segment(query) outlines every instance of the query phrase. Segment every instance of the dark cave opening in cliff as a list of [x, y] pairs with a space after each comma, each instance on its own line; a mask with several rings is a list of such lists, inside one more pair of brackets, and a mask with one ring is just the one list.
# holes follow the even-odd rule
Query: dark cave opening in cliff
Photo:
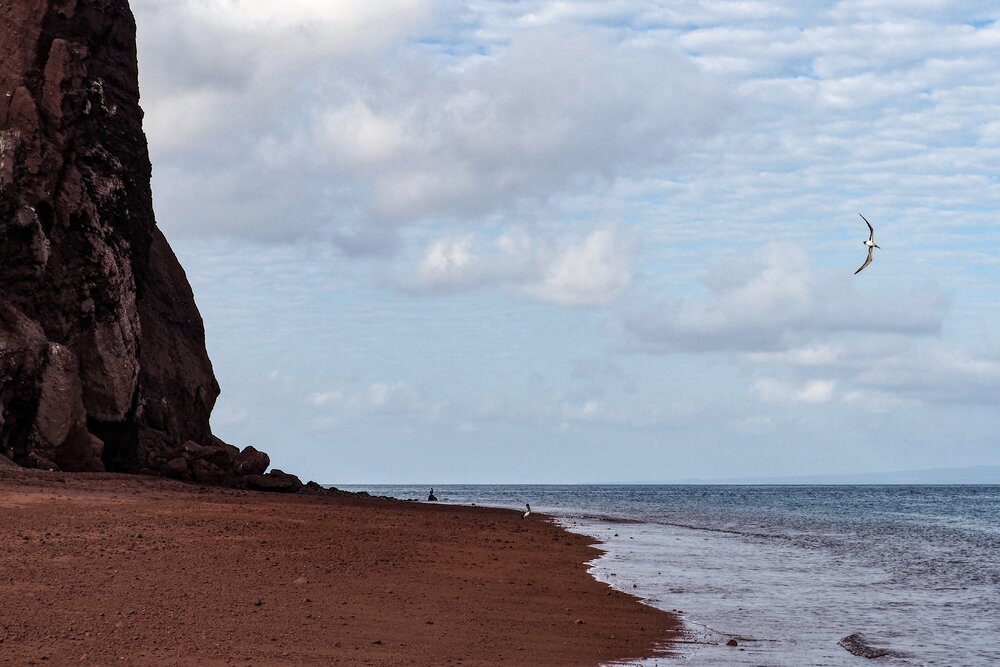
[[104, 442], [102, 458], [105, 468], [108, 472], [139, 472], [141, 467], [138, 460], [138, 433], [136, 425], [130, 421], [120, 422], [102, 422], [92, 418], [88, 418], [87, 425], [89, 431]]
[[30, 424], [32, 419], [18, 418], [27, 415], [34, 415], [37, 410], [37, 402], [14, 398], [6, 407], [6, 414], [0, 415], [4, 419], [0, 419], [0, 454], [8, 455], [15, 461], [23, 465], [25, 461], [29, 450]]

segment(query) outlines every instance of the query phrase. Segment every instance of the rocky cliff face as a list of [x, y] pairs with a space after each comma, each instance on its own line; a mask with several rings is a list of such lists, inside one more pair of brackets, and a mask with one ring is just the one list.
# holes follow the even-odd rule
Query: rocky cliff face
[[204, 344], [204, 328], [187, 277], [155, 223], [150, 186], [151, 170], [139, 103], [134, 20], [126, 0], [20, 0], [0, 4], [0, 453], [25, 466], [84, 471], [154, 472], [206, 482], [293, 489], [297, 481], [281, 475], [262, 477], [268, 457], [248, 447], [243, 453], [211, 436], [209, 417], [219, 391]]

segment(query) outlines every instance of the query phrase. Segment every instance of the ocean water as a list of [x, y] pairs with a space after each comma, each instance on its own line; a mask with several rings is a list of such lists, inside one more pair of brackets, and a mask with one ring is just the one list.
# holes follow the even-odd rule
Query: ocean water
[[[1000, 665], [1000, 486], [500, 486], [435, 486], [439, 502], [521, 508], [529, 501], [533, 510], [554, 516], [568, 529], [599, 538], [606, 553], [591, 563], [594, 576], [665, 610], [680, 610], [686, 632], [679, 656], [645, 661], [646, 665], [744, 665], [786, 667], [861, 665], [980, 667]], [[426, 499], [427, 486], [340, 486], [399, 498]], [[837, 641], [860, 632], [866, 645], [889, 653], [873, 662], [847, 652]], [[725, 646], [734, 637], [738, 647]]]

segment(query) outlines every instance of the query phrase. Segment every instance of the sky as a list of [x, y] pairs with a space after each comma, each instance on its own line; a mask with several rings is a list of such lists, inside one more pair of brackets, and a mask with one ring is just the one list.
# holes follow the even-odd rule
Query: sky
[[[184, 265], [206, 323], [208, 349], [223, 390], [211, 422], [220, 438], [269, 452], [273, 466], [324, 483], [587, 483], [788, 476], [1000, 464], [1000, 26], [995, 2], [928, 0], [519, 0], [132, 0], [138, 26], [141, 95], [153, 166], [154, 205], [159, 223]], [[868, 232], [859, 212], [876, 226], [875, 262], [859, 275]]]

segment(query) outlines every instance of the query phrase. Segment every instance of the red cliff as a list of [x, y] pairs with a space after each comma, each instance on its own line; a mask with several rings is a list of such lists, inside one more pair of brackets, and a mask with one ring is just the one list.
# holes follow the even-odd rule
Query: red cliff
[[213, 437], [208, 421], [219, 390], [205, 347], [203, 323], [184, 272], [155, 223], [150, 185], [151, 170], [139, 99], [134, 20], [126, 0], [20, 0], [0, 5], [0, 453], [22, 465], [76, 471], [119, 471], [156, 473], [205, 482], [294, 490], [298, 481], [282, 474], [262, 477], [268, 457], [250, 448], [243, 453]]

